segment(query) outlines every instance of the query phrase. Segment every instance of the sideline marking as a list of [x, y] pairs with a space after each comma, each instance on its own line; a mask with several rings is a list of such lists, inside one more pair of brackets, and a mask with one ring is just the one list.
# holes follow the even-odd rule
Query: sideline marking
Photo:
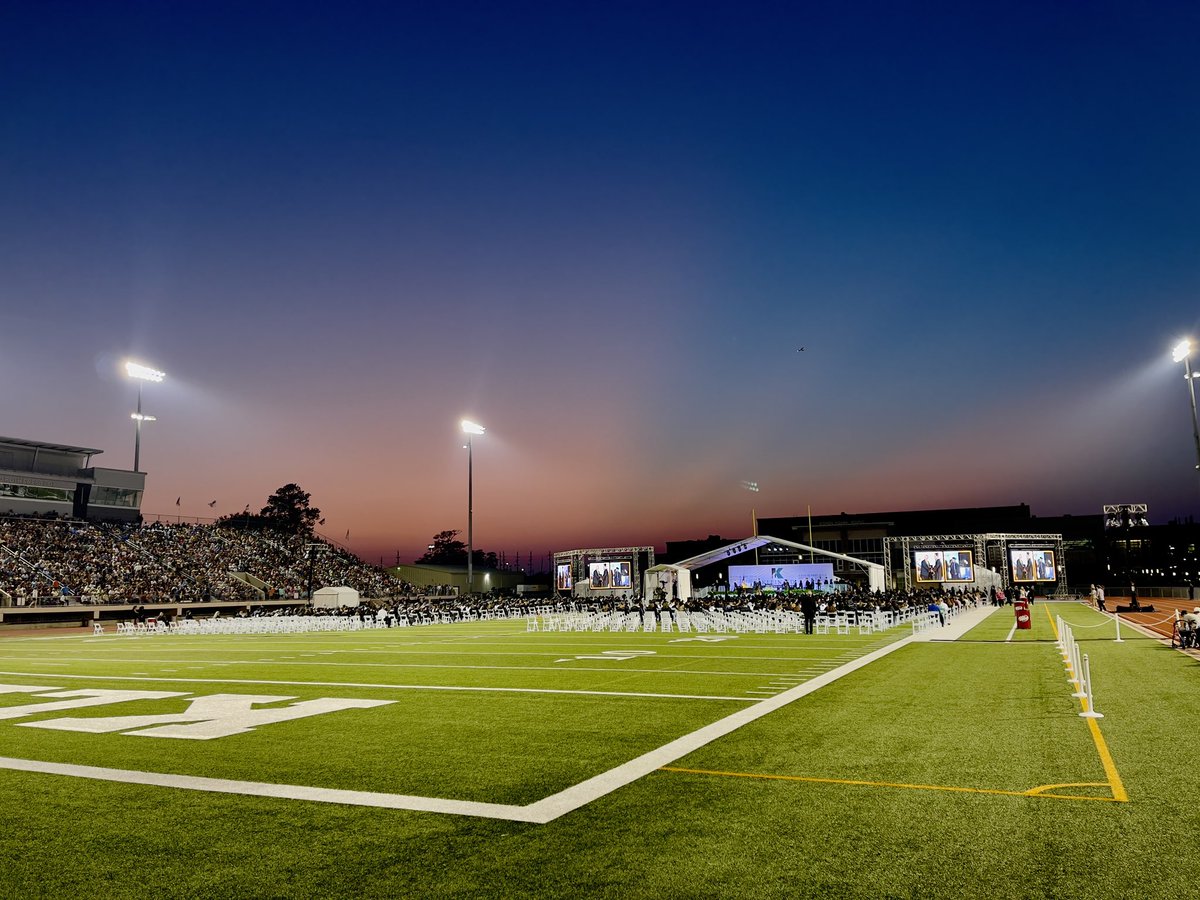
[[[1092, 738], [1106, 775], [1114, 800], [1118, 802], [1128, 802], [1129, 798], [1113, 759], [1101, 732], [1097, 720], [1089, 717], [1087, 721]], [[1056, 624], [1047, 607], [1046, 614], [1056, 639], [1061, 639]], [[1082, 708], [1087, 711], [1086, 698], [1080, 698]]]
[[536, 823], [542, 821], [528, 812], [529, 807], [360, 791], [232, 780], [46, 762], [0, 757], [0, 768], [47, 774], [79, 777], [97, 780], [212, 792], [386, 808], [458, 814]]
[[784, 775], [729, 772], [723, 771], [692, 769], [664, 766], [659, 770], [666, 772], [756, 779], [893, 788], [948, 792], [1044, 798], [1083, 801], [1122, 802], [1114, 797], [1056, 794], [1047, 792], [1054, 788], [1079, 787], [1112, 787], [1107, 782], [1071, 783], [1039, 786], [1026, 791], [918, 784]]

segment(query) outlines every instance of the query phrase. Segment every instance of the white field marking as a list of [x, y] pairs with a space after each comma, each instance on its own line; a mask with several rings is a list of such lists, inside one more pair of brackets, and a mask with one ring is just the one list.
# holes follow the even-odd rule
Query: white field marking
[[[287, 664], [291, 666], [345, 667], [358, 669], [367, 668], [399, 669], [416, 668], [420, 669], [513, 671], [518, 672], [544, 671], [562, 673], [604, 672], [612, 674], [612, 667], [593, 667], [575, 666], [568, 670], [560, 666], [502, 666], [411, 663], [362, 663], [316, 662], [311, 663]], [[696, 675], [742, 677], [773, 677], [791, 673], [768, 672], [624, 668], [619, 670], [624, 674], [682, 675]], [[243, 665], [247, 663], [213, 662], [201, 667], [191, 667], [202, 669], [226, 666]], [[1, 658], [9, 661], [26, 662], [30, 660]], [[38, 673], [11, 673], [36, 677]], [[179, 660], [163, 660], [159, 662], [179, 663]], [[131, 660], [115, 660], [123, 663]], [[132, 673], [140, 676], [148, 673]], [[102, 660], [109, 663], [114, 660]], [[146, 660], [136, 660], [141, 663]]]
[[579, 655], [555, 660], [556, 663], [569, 662], [579, 660], [601, 660], [624, 661], [652, 655], [656, 655], [656, 651], [648, 650], [629, 651], [625, 650], [606, 650], [599, 654]]
[[909, 636], [773, 697], [754, 701], [747, 707], [614, 768], [525, 807], [404, 795], [353, 791], [153, 773], [0, 757], [0, 768], [118, 782], [247, 795], [454, 814], [544, 824], [554, 820], [678, 760], [684, 756], [913, 642], [917, 636]]
[[87, 778], [97, 780], [253, 796], [408, 810], [455, 814], [536, 823], [539, 819], [528, 812], [529, 807], [392, 794], [187, 776], [55, 763], [0, 757], [0, 768], [22, 771]]
[[[233, 665], [256, 664], [305, 666], [309, 665], [382, 668], [397, 667], [509, 669], [522, 670], [543, 668], [548, 671], [560, 671], [556, 668], [528, 666], [466, 665], [420, 662], [327, 661], [322, 659], [301, 661], [289, 656], [286, 662], [279, 658], [219, 660], [205, 660], [208, 665]], [[652, 656], [671, 661], [687, 660], [751, 662], [805, 662], [811, 665], [838, 665], [838, 658], [809, 658], [802, 656], [762, 656], [690, 654], [666, 653], [650, 650], [610, 650], [594, 657], [604, 659], [610, 656]], [[196, 662], [196, 658], [152, 657], [141, 655], [133, 658], [113, 656], [70, 656], [70, 663], [94, 662], [143, 664], [150, 661], [160, 664], [183, 664]], [[466, 655], [543, 657], [555, 654], [489, 653], [466, 654], [437, 653], [417, 655], [449, 656], [457, 657]], [[28, 662], [35, 661], [39, 664], [49, 664], [41, 654], [34, 656], [0, 655], [0, 660], [11, 662]]]
[[[748, 702], [744, 696], [666, 694], [662, 693], [504, 687], [419, 685], [373, 683], [215, 678], [170, 678], [151, 676], [87, 675], [66, 675], [39, 673], [0, 672], [0, 675], [16, 675], [34, 678], [61, 678], [65, 679], [164, 682], [176, 684], [240, 684], [297, 687], [340, 687], [413, 691], [429, 690], [434, 691], [600, 696], [631, 698], [676, 699]], [[46, 688], [29, 688], [29, 690], [46, 690]]]
[[532, 804], [526, 810], [537, 814], [535, 821], [543, 823], [552, 821], [684, 757], [707, 744], [822, 688], [836, 680], [912, 643], [913, 637], [909, 636], [847, 663], [837, 670], [820, 675], [803, 684], [756, 703], [616, 767]]
[[1017, 628], [1017, 624], [1015, 620], [1013, 625], [1004, 642], [1011, 642]]

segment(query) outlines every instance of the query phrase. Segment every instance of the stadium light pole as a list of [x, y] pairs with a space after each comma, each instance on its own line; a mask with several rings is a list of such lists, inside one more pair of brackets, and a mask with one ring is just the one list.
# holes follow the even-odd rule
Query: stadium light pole
[[125, 370], [128, 377], [135, 379], [138, 383], [137, 411], [130, 416], [135, 420], [135, 441], [134, 472], [140, 472], [140, 434], [143, 421], [155, 421], [155, 417], [142, 415], [142, 388], [145, 381], [162, 382], [165, 377], [165, 373], [132, 361], [125, 361]]
[[1197, 408], [1194, 384], [1194, 376], [1190, 364], [1190, 357], [1192, 350], [1192, 344], [1190, 339], [1184, 339], [1173, 348], [1173, 361], [1178, 362], [1182, 361], [1185, 366], [1185, 377], [1188, 385], [1190, 399], [1194, 441], [1197, 457], [1196, 469], [1200, 471], [1200, 427], [1197, 420]]
[[474, 586], [473, 577], [473, 445], [472, 438], [476, 435], [482, 435], [486, 432], [484, 426], [465, 419], [461, 423], [461, 430], [467, 435], [468, 465], [468, 595], [472, 595]]

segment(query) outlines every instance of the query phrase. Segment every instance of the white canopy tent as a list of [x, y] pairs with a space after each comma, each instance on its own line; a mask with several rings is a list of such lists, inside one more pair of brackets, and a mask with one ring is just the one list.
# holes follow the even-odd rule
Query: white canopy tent
[[866, 570], [870, 590], [886, 590], [885, 566], [831, 551], [765, 535], [759, 535], [734, 542], [674, 564], [660, 564], [645, 571], [643, 583], [643, 597], [653, 597], [655, 588], [662, 587], [667, 594], [671, 595], [670, 584], [675, 584], [675, 594], [682, 602], [691, 598], [691, 571], [719, 562], [766, 545], [782, 546], [855, 564]]
[[359, 591], [347, 586], [331, 586], [319, 589], [313, 592], [312, 605], [317, 608], [325, 608], [356, 607], [359, 603]]

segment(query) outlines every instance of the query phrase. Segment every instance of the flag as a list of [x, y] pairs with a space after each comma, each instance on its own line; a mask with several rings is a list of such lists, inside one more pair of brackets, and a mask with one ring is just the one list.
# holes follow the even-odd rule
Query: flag
[[177, 507], [180, 506], [181, 497], [177, 497], [176, 503], [175, 504]]
[[350, 535], [350, 531], [348, 529], [345, 536], [345, 539], [349, 540], [348, 539]]
[[321, 518], [318, 523], [320, 525], [325, 525], [325, 518]]

